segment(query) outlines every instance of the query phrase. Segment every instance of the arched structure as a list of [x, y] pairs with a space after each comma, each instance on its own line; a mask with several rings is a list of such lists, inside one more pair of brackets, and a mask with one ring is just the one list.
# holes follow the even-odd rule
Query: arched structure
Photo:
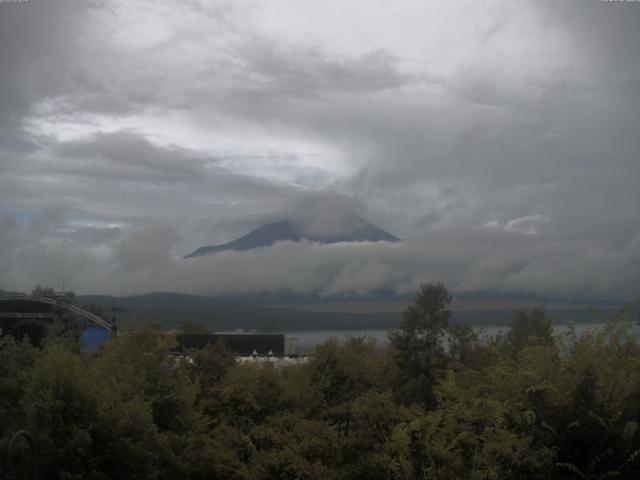
[[22, 294], [0, 295], [0, 319], [4, 324], [8, 320], [12, 319], [10, 327], [12, 332], [20, 332], [24, 328], [28, 329], [39, 325], [44, 328], [63, 313], [69, 313], [77, 319], [81, 319], [90, 324], [102, 327], [110, 332], [114, 331], [113, 325], [96, 315], [60, 299]]

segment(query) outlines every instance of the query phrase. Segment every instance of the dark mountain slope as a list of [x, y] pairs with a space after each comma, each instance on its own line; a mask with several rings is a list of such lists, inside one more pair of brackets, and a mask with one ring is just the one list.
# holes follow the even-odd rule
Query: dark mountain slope
[[120, 326], [133, 326], [151, 322], [159, 324], [164, 328], [175, 328], [185, 321], [190, 321], [206, 325], [212, 329], [225, 330], [241, 329], [267, 331], [275, 331], [321, 329], [335, 330], [354, 329], [386, 329], [398, 327], [401, 319], [400, 313], [360, 314], [317, 312], [309, 312], [286, 308], [265, 307], [254, 305], [244, 305], [214, 298], [163, 292], [136, 296], [116, 297], [101, 295], [85, 295], [77, 297], [77, 304], [82, 305], [91, 305], [101, 308], [110, 315], [114, 312]]
[[225, 244], [213, 246], [203, 246], [183, 258], [189, 258], [201, 256], [223, 251], [244, 251], [262, 247], [268, 247], [279, 241], [298, 241], [305, 239], [322, 243], [355, 242], [367, 241], [372, 242], [382, 241], [395, 242], [401, 240], [358, 216], [353, 215], [350, 224], [344, 233], [332, 234], [313, 234], [305, 233], [302, 227], [292, 221], [287, 220], [266, 224], [231, 242]]

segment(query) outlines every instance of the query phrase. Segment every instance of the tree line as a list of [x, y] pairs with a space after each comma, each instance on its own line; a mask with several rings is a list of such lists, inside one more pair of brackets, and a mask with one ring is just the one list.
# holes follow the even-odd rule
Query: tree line
[[283, 368], [239, 363], [221, 341], [180, 359], [168, 354], [175, 346], [173, 337], [149, 325], [125, 332], [109, 341], [98, 354], [78, 354], [77, 339], [61, 332], [39, 348], [7, 336], [0, 339], [0, 424], [5, 440], [18, 430], [29, 431], [37, 448], [33, 459], [39, 466], [40, 478], [55, 479], [399, 479], [555, 479], [638, 478], [640, 464], [640, 347], [630, 332], [630, 321], [622, 314], [599, 331], [578, 336], [572, 329], [556, 339], [542, 309], [517, 312], [507, 333], [482, 339], [467, 325], [449, 325], [451, 297], [443, 283], [423, 284], [414, 302], [406, 308], [400, 328], [390, 335], [390, 346], [381, 348], [368, 338], [352, 338], [342, 344], [333, 338], [315, 348], [307, 364]]

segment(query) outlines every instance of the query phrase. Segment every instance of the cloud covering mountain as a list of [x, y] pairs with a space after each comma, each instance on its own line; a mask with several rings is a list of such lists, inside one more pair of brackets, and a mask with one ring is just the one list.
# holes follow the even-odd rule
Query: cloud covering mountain
[[345, 216], [339, 212], [330, 217], [330, 221], [323, 221], [322, 217], [312, 216], [301, 221], [283, 220], [260, 226], [247, 234], [233, 241], [221, 245], [200, 247], [184, 258], [190, 258], [202, 256], [225, 251], [245, 251], [272, 246], [275, 242], [288, 241], [297, 242], [306, 240], [323, 244], [329, 244], [347, 242], [396, 242], [400, 239], [368, 222], [357, 215], [352, 213]]
[[[640, 295], [639, 161], [640, 74], [639, 2], [462, 0], [443, 2], [188, 1], [32, 1], [0, 5], [0, 289], [30, 289], [36, 282], [59, 285], [62, 275], [76, 291], [133, 294], [159, 289], [198, 293], [286, 288], [325, 291], [361, 291], [382, 286], [404, 291], [423, 279], [440, 278], [460, 289], [492, 288], [532, 292], [634, 296]], [[342, 211], [353, 212], [406, 240], [399, 244], [328, 245], [280, 242], [253, 252], [225, 252], [197, 263], [178, 258], [199, 245], [225, 244], [258, 226], [297, 215], [315, 220], [320, 231]]]

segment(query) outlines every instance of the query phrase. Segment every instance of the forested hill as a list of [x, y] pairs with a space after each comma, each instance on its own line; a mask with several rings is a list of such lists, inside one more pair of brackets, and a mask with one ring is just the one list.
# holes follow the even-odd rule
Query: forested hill
[[[350, 302], [334, 300], [333, 304], [321, 305], [310, 304], [312, 297], [308, 297], [303, 304], [265, 305], [240, 303], [244, 298], [220, 298], [157, 292], [144, 295], [120, 297], [97, 295], [77, 296], [77, 302], [83, 305], [100, 307], [108, 316], [114, 314], [121, 325], [157, 322], [168, 328], [174, 328], [184, 321], [197, 322], [216, 329], [251, 329], [267, 331], [302, 330], [333, 330], [388, 329], [397, 327], [402, 319], [402, 312], [410, 300], [396, 299], [393, 308], [386, 308], [388, 303], [373, 301], [365, 302], [363, 308], [353, 309]], [[536, 297], [508, 297], [501, 299], [485, 296], [461, 296], [461, 300], [454, 300], [451, 322], [477, 325], [507, 325], [517, 309], [545, 305]], [[557, 303], [546, 306], [547, 317], [554, 323], [579, 322], [603, 322], [613, 317], [622, 306], [618, 302], [596, 303], [596, 309], [578, 303]]]
[[124, 297], [99, 296], [95, 295], [80, 296], [76, 299], [80, 304], [97, 306], [110, 315], [111, 310], [121, 324], [138, 325], [149, 322], [157, 322], [168, 328], [174, 328], [186, 321], [199, 323], [214, 329], [252, 329], [268, 331], [328, 329], [328, 330], [356, 329], [385, 329], [394, 328], [400, 323], [401, 313], [372, 313], [362, 314], [343, 312], [318, 312], [302, 311], [297, 309], [247, 305], [206, 297], [168, 293], [153, 293], [145, 295]]

